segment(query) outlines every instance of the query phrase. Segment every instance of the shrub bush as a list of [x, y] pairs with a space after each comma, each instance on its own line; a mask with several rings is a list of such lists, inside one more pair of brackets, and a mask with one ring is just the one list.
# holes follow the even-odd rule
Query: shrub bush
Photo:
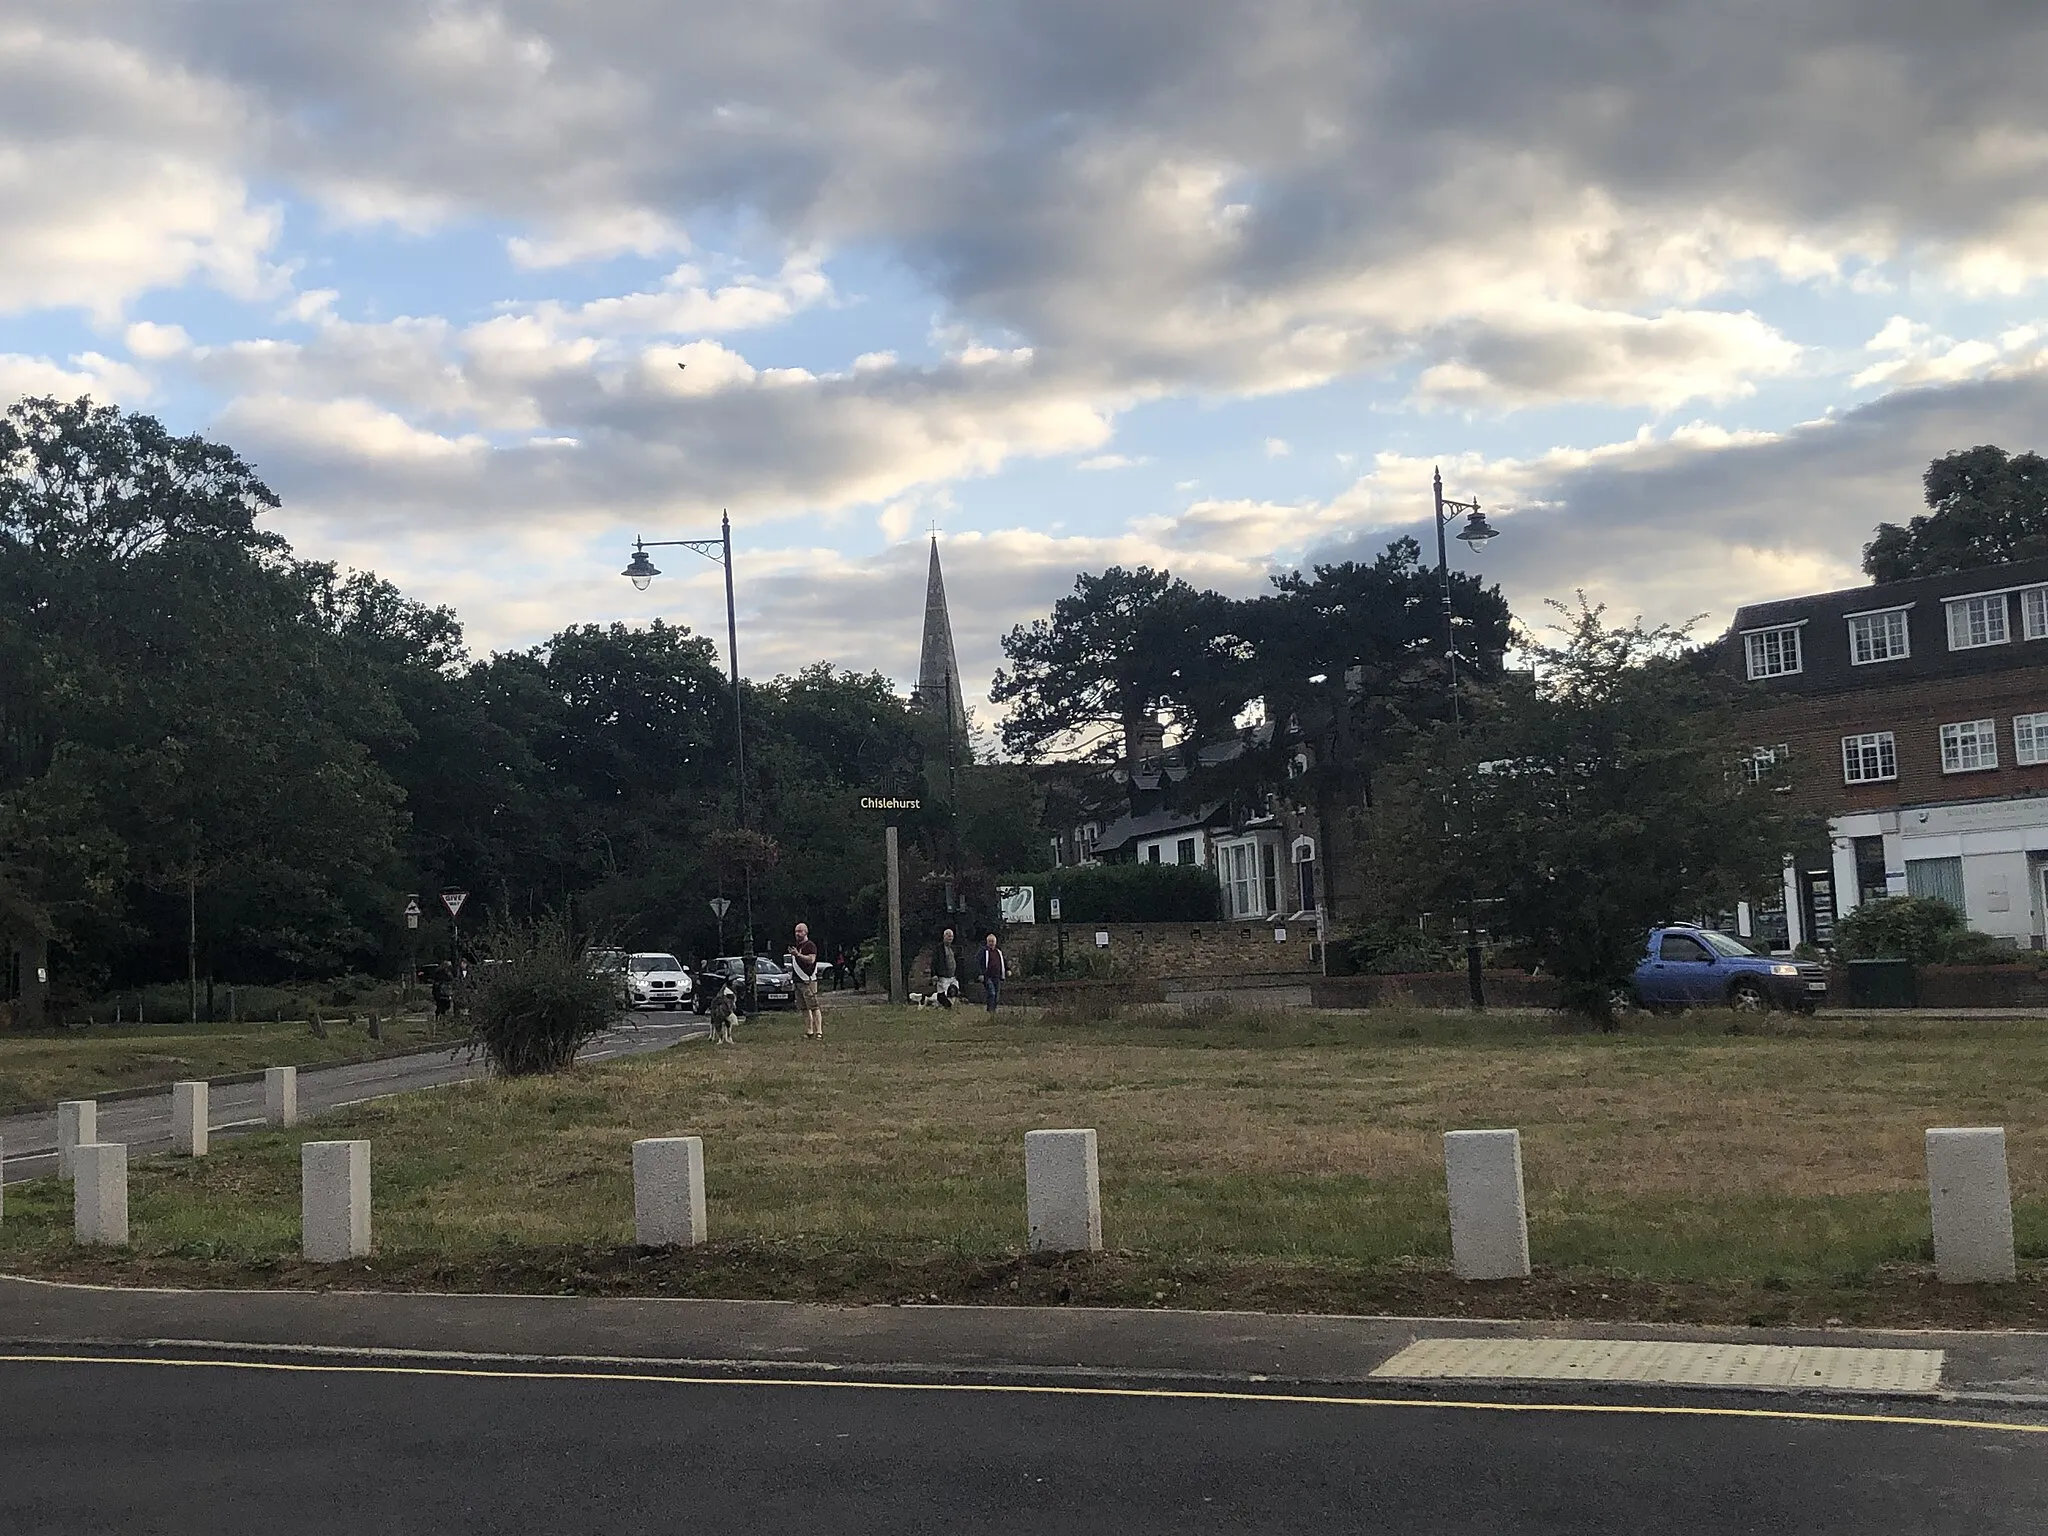
[[1946, 901], [1930, 897], [1890, 896], [1863, 903], [1836, 924], [1836, 949], [1843, 959], [1903, 959], [1919, 964], [1953, 963], [1976, 964], [2012, 962], [2017, 951], [1992, 936], [1966, 928], [1964, 916]]
[[548, 916], [529, 924], [504, 924], [488, 931], [481, 946], [485, 959], [470, 973], [469, 1040], [502, 1076], [555, 1072], [570, 1065], [584, 1043], [616, 1022], [621, 1010], [618, 977], [595, 969], [563, 920]]
[[1062, 901], [1062, 921], [1072, 923], [1213, 922], [1221, 919], [1221, 893], [1215, 872], [1199, 866], [1135, 863], [1092, 865], [1035, 874], [1005, 877], [1001, 884], [1035, 887], [1038, 923], [1051, 922], [1049, 900], [1056, 894]]

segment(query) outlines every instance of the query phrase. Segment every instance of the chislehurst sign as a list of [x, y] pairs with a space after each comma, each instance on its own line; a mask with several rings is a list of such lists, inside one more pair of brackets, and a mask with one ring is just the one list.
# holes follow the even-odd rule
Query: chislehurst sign
[[871, 810], [921, 810], [921, 799], [910, 799], [872, 796], [864, 796], [860, 803], [862, 809]]

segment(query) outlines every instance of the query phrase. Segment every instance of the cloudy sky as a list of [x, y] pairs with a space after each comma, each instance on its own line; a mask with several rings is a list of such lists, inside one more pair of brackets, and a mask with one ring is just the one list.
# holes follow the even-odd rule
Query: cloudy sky
[[1080, 570], [1143, 561], [1243, 594], [1277, 570], [1426, 528], [1430, 467], [1499, 517], [1484, 565], [1526, 615], [1577, 587], [1627, 613], [1721, 624], [1739, 601], [1851, 583], [1872, 524], [1912, 514], [1927, 459], [1977, 442], [2048, 448], [2048, 14], [2033, 0], [1704, 0], [1650, 5], [1593, 0], [1045, 0], [945, 6], [922, 0], [515, 0], [507, 4], [211, 0], [8, 0], [0, 19], [0, 395], [90, 392], [232, 442], [286, 499], [281, 526], [303, 553], [373, 568], [462, 613], [477, 649], [529, 643], [568, 623], [665, 615], [723, 635], [717, 568], [677, 550], [644, 596], [618, 577], [632, 537], [701, 536], [730, 508], [739, 555], [743, 665], [760, 676], [819, 657], [908, 679], [914, 670], [926, 529], [941, 530], [969, 699], [984, 694], [1003, 630], [1044, 610]]

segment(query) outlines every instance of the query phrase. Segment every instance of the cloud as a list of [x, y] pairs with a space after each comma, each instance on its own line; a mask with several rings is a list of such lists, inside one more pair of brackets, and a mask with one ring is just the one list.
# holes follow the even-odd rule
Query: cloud
[[[2048, 29], [2028, 6], [1973, 6], [1966, 18], [1819, 0], [1760, 28], [1727, 0], [1614, 17], [1598, 0], [1421, 8], [1380, 0], [1223, 0], [1038, 9], [1025, 20], [883, 0], [852, 17], [807, 0], [689, 11], [686, 25], [653, 29], [623, 0], [420, 6], [388, 0], [330, 9], [194, 0], [171, 11], [123, 0], [90, 9], [26, 0], [48, 23], [98, 29], [75, 45], [132, 61], [106, 140], [184, 156], [185, 182], [152, 166], [110, 188], [37, 145], [37, 188], [90, 187], [106, 207], [141, 193], [137, 276], [81, 280], [98, 298], [204, 264], [249, 271], [270, 236], [240, 190], [256, 177], [318, 199], [337, 217], [426, 229], [472, 219], [513, 225], [507, 251], [530, 269], [683, 249], [694, 220], [737, 215], [793, 249], [878, 249], [931, 287], [951, 320], [1010, 335], [1122, 390], [1298, 389], [1364, 368], [1438, 368], [1437, 393], [1461, 403], [1722, 399], [1786, 364], [1781, 347], [1710, 298], [1738, 295], [1760, 275], [1812, 285], [1889, 280], [1879, 267], [2006, 293], [2048, 274], [2048, 199], [2042, 181]], [[1589, 312], [1571, 338], [1551, 334], [1559, 305]], [[1630, 365], [1646, 358], [1644, 394], [1629, 392]], [[1443, 109], [1440, 81], [1456, 81], [1456, 112]]]
[[1095, 455], [1081, 460], [1075, 467], [1082, 471], [1109, 471], [1145, 466], [1153, 461], [1149, 455], [1134, 456], [1109, 453]]
[[254, 205], [236, 161], [250, 128], [240, 93], [118, 40], [72, 35], [20, 20], [0, 24], [0, 203], [0, 313], [73, 306], [111, 322], [137, 293], [200, 279], [242, 298], [274, 290], [279, 278], [267, 259], [281, 225], [276, 211]]
[[646, 209], [625, 209], [613, 215], [588, 217], [548, 238], [508, 237], [507, 249], [516, 267], [526, 270], [547, 269], [629, 254], [645, 258], [691, 249], [684, 230]]
[[1284, 439], [1268, 435], [1263, 442], [1263, 452], [1267, 458], [1279, 458], [1289, 456], [1292, 451], [1291, 445]]
[[1466, 327], [1463, 341], [1448, 349], [1460, 360], [1436, 364], [1420, 374], [1416, 394], [1421, 401], [1500, 410], [1569, 400], [1670, 409], [1697, 399], [1721, 401], [1753, 394], [1756, 379], [1789, 373], [1801, 359], [1801, 349], [1753, 314], [1670, 310], [1648, 317], [1559, 306], [1494, 322], [1477, 321]]
[[43, 395], [68, 400], [90, 394], [98, 400], [134, 406], [144, 402], [151, 392], [148, 378], [131, 366], [90, 351], [70, 358], [68, 367], [44, 357], [0, 353], [0, 400], [11, 402], [20, 396]]

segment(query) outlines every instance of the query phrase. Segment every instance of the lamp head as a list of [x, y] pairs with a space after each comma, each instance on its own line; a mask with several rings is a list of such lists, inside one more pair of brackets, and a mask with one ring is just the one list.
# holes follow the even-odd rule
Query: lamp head
[[1476, 508], [1469, 514], [1465, 526], [1456, 534], [1457, 538], [1476, 550], [1490, 540], [1498, 536], [1499, 531], [1487, 522], [1482, 512]]
[[647, 590], [653, 578], [660, 573], [637, 540], [635, 551], [628, 566], [622, 573], [629, 578], [636, 589], [643, 591]]

